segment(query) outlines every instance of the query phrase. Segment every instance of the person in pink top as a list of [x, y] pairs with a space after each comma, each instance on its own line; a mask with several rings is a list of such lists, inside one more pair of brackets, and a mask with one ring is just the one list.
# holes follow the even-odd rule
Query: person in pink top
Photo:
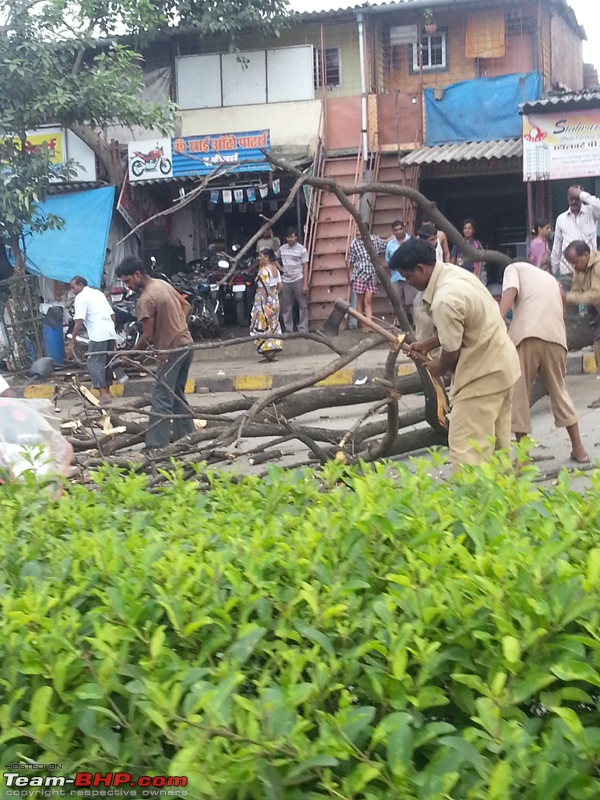
[[549, 245], [549, 239], [551, 228], [549, 220], [545, 218], [540, 218], [535, 221], [533, 233], [534, 237], [531, 241], [528, 255], [530, 263], [545, 270], [549, 270], [550, 266], [550, 257], [551, 251]]

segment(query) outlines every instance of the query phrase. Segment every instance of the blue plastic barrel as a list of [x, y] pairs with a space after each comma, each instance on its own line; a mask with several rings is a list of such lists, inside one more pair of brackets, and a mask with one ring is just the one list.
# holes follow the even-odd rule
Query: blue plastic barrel
[[48, 310], [43, 327], [43, 333], [46, 355], [53, 359], [56, 365], [63, 365], [65, 361], [65, 349], [63, 333], [62, 316], [62, 308], [58, 307], [54, 307]]

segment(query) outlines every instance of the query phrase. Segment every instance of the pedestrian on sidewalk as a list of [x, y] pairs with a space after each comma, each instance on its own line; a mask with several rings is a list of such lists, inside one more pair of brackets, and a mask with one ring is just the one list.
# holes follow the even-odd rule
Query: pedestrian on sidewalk
[[148, 430], [146, 434], [145, 451], [168, 447], [172, 423], [172, 440], [176, 441], [194, 432], [194, 424], [185, 395], [185, 388], [193, 355], [189, 347], [193, 341], [186, 322], [192, 309], [184, 298], [166, 281], [150, 278], [142, 261], [133, 255], [124, 259], [117, 268], [116, 274], [130, 291], [141, 291], [136, 307], [137, 318], [142, 322], [143, 332], [138, 344], [138, 349], [152, 348], [158, 351], [177, 350], [172, 353], [160, 353], [156, 356], [159, 363], [156, 383], [153, 388]]
[[534, 237], [531, 241], [529, 247], [528, 257], [531, 264], [547, 271], [550, 269], [550, 248], [548, 243], [551, 230], [551, 226], [548, 218], [540, 218], [535, 221], [533, 232]]
[[[359, 236], [352, 241], [348, 253], [347, 259], [351, 272], [351, 286], [357, 297], [357, 310], [362, 313], [369, 321], [372, 317], [372, 298], [377, 289], [377, 277], [375, 267], [369, 255], [363, 237]], [[371, 235], [370, 239], [377, 254], [384, 255], [388, 243], [382, 237]], [[365, 325], [361, 330], [371, 333], [371, 329]]]
[[509, 448], [511, 443], [511, 403], [513, 388], [520, 374], [519, 361], [515, 348], [509, 338], [497, 304], [480, 281], [466, 269], [437, 262], [434, 248], [427, 242], [414, 238], [403, 244], [392, 257], [391, 266], [399, 271], [416, 290], [423, 291], [423, 308], [432, 320], [436, 332], [427, 340], [414, 342], [408, 348], [416, 354], [426, 355], [438, 347], [442, 348], [440, 355], [426, 365], [433, 377], [440, 377], [452, 371], [453, 379], [449, 397], [451, 406], [449, 433], [450, 456], [454, 472], [465, 464], [476, 465], [490, 460], [494, 449]]
[[436, 254], [436, 260], [445, 263], [451, 263], [450, 254], [447, 237], [445, 233], [438, 230], [436, 226], [430, 222], [424, 222], [417, 233], [418, 238], [425, 240], [434, 247]]
[[571, 441], [571, 460], [580, 463], [589, 463], [589, 458], [581, 441], [576, 410], [568, 393], [565, 382], [567, 354], [567, 341], [560, 287], [554, 276], [525, 261], [508, 264], [504, 273], [500, 312], [503, 320], [512, 307], [513, 315], [508, 334], [517, 350], [521, 369], [521, 376], [515, 386], [512, 405], [512, 429], [518, 441], [532, 432], [530, 413], [530, 393], [538, 373], [549, 394], [555, 427], [565, 427]]
[[[462, 253], [457, 245], [453, 245], [451, 252], [451, 257], [452, 263], [473, 274], [482, 281], [482, 274], [483, 262], [465, 261]], [[470, 246], [477, 250], [484, 250], [483, 245], [479, 240], [475, 239], [475, 221], [471, 218], [467, 218], [463, 221], [462, 228], [463, 237]]]
[[[564, 305], [577, 305], [586, 306], [593, 332], [594, 352], [597, 370], [600, 370], [600, 252], [591, 249], [587, 242], [582, 240], [575, 240], [566, 248], [563, 255], [573, 272], [572, 288], [567, 292], [561, 287]], [[589, 405], [592, 408], [600, 408], [600, 398]]]
[[597, 225], [600, 218], [600, 199], [583, 190], [581, 186], [574, 185], [568, 188], [567, 198], [569, 209], [557, 216], [551, 259], [552, 268], [561, 281], [568, 288], [573, 271], [571, 265], [565, 255], [566, 248], [573, 242], [584, 241], [592, 252], [597, 250]]
[[[77, 337], [84, 325], [88, 336], [88, 346], [87, 369], [93, 387], [98, 390], [100, 404], [105, 405], [111, 404], [110, 387], [113, 381], [113, 367], [110, 363], [116, 346], [115, 315], [111, 306], [102, 291], [89, 287], [86, 278], [76, 275], [70, 282], [70, 288], [75, 296], [74, 309], [74, 324], [70, 339], [65, 348], [67, 356], [72, 357]], [[114, 370], [120, 383], [124, 383], [128, 378], [121, 366], [115, 366]]]
[[[405, 280], [397, 270], [390, 270], [390, 278], [393, 289], [399, 300], [404, 310], [411, 325], [413, 324], [413, 304], [416, 291]], [[385, 260], [388, 265], [393, 254], [403, 243], [411, 238], [409, 233], [406, 230], [405, 223], [400, 220], [395, 220], [392, 224], [393, 238], [387, 242], [385, 253]]]
[[267, 246], [259, 251], [259, 266], [256, 281], [256, 293], [251, 314], [250, 335], [258, 337], [257, 344], [257, 352], [262, 356], [261, 361], [266, 362], [276, 361], [277, 353], [281, 352], [282, 348], [281, 332], [280, 315], [280, 293], [282, 289], [282, 282], [280, 273], [275, 260], [275, 251]]
[[286, 231], [286, 244], [282, 245], [276, 253], [276, 258], [281, 266], [282, 277], [281, 310], [285, 332], [293, 332], [293, 321], [294, 307], [297, 303], [299, 316], [298, 327], [298, 332], [308, 333], [309, 258], [307, 249], [299, 243], [296, 229], [292, 227]]

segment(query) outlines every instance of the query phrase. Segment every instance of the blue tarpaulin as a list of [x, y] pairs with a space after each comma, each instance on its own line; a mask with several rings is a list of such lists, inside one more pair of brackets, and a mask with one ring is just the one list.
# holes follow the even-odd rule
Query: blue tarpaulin
[[67, 283], [76, 275], [84, 276], [91, 287], [100, 288], [105, 259], [107, 242], [114, 201], [114, 186], [110, 186], [73, 193], [53, 195], [39, 204], [41, 215], [54, 214], [64, 220], [64, 227], [59, 230], [49, 230], [42, 233], [32, 233], [25, 237], [28, 272]]
[[539, 72], [519, 74], [512, 74], [494, 78], [483, 78], [460, 82], [446, 87], [440, 100], [435, 99], [434, 89], [425, 89], [426, 142], [429, 146], [454, 142], [477, 142], [522, 137], [522, 118], [519, 113], [521, 103], [540, 99], [542, 94], [542, 79]]

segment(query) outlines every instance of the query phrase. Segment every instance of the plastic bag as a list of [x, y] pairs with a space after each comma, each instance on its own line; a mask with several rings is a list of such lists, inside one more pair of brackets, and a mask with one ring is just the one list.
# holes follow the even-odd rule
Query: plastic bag
[[72, 447], [62, 435], [57, 420], [52, 417], [52, 404], [48, 401], [34, 401], [0, 396], [0, 481], [8, 479], [17, 479], [24, 471], [31, 470], [39, 477], [55, 474], [65, 475], [69, 468], [73, 454]]

